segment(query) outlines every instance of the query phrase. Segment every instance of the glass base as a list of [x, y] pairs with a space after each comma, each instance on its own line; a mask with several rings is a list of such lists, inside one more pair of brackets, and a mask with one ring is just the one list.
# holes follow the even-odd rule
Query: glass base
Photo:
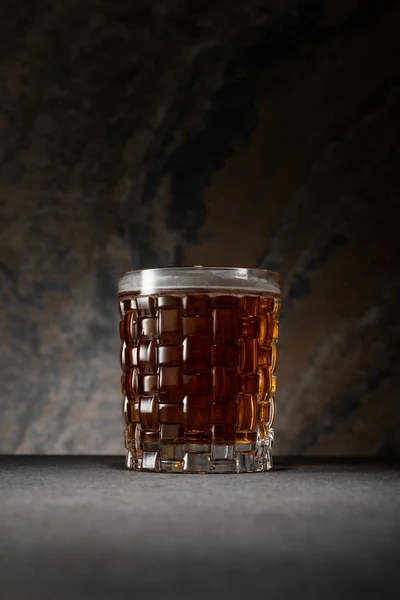
[[150, 450], [145, 450], [137, 454], [127, 451], [125, 465], [129, 470], [171, 473], [192, 473], [204, 474], [223, 473], [227, 474], [240, 473], [263, 472], [270, 470], [273, 466], [271, 452], [273, 433], [262, 442], [258, 442], [254, 444], [187, 444], [183, 443], [161, 444]]

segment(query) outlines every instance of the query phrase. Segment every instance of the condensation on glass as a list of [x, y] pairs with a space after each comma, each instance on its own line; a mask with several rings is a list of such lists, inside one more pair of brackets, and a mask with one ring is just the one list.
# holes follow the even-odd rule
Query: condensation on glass
[[123, 411], [125, 427], [126, 465], [129, 469], [178, 473], [231, 473], [266, 471], [272, 467], [271, 450], [274, 434], [278, 325], [280, 302], [279, 278], [276, 273], [260, 269], [197, 267], [186, 267], [133, 271], [123, 274], [119, 281], [119, 292]]

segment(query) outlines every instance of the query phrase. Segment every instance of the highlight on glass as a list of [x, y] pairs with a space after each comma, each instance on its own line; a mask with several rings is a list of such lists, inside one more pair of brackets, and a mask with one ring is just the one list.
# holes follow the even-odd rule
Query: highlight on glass
[[132, 271], [120, 275], [119, 292], [123, 412], [125, 425], [126, 467], [133, 470], [175, 473], [231, 473], [268, 471], [272, 466], [271, 451], [274, 435], [278, 326], [280, 303], [279, 275], [263, 269], [193, 266]]

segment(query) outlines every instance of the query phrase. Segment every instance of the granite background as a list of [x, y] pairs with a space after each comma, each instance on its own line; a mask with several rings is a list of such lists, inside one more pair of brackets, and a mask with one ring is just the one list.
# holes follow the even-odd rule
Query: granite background
[[119, 453], [123, 451], [116, 297], [116, 276], [125, 269], [173, 264], [219, 264], [269, 267], [282, 273], [283, 296], [276, 437], [276, 453], [307, 454], [391, 455], [400, 453], [399, 293], [400, 39], [399, 2], [342, 0], [153, 1], [57, 0], [50, 2], [16, 0], [0, 4], [0, 295], [0, 451], [23, 453]]

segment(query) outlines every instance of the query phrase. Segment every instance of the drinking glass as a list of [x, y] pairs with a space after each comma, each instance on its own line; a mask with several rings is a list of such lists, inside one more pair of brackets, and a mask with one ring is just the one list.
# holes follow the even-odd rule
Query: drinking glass
[[280, 303], [279, 275], [263, 269], [193, 266], [186, 267], [149, 269], [125, 272], [119, 279], [119, 292], [123, 411], [125, 425], [126, 468], [136, 470], [175, 473], [231, 473], [268, 471], [272, 466], [271, 451], [274, 435], [278, 326]]

